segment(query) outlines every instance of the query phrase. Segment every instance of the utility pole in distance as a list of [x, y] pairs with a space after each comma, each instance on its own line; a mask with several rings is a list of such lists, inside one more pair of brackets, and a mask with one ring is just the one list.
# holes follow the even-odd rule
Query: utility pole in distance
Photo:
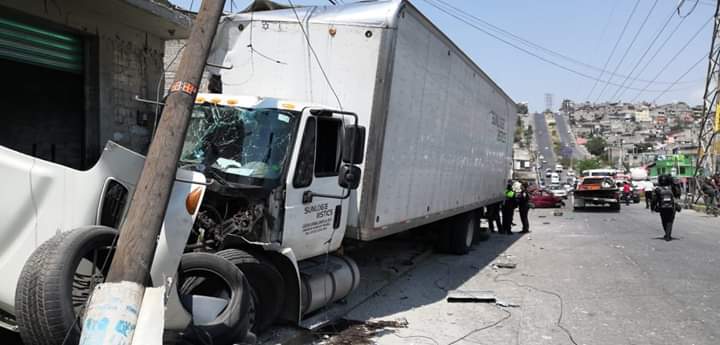
[[[116, 251], [105, 283], [96, 288], [89, 302], [81, 340], [80, 344], [120, 344], [114, 331], [120, 327], [127, 332], [122, 333], [128, 344], [131, 340], [137, 321], [137, 312], [140, 308], [156, 245], [156, 239], [159, 234], [176, 174], [178, 161], [198, 87], [217, 28], [225, 0], [203, 0], [195, 20], [174, 81], [169, 91], [155, 137], [152, 141], [124, 223], [121, 227]], [[95, 322], [109, 323], [111, 327], [92, 327]], [[109, 304], [120, 308], [115, 309], [102, 307]]]

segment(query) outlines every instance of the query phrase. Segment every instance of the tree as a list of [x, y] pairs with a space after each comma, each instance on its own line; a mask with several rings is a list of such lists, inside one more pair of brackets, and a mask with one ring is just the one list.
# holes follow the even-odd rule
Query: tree
[[523, 135], [523, 125], [522, 121], [520, 117], [518, 117], [516, 123], [516, 127], [514, 135], [514, 143], [518, 143], [521, 147], [524, 146], [522, 141]]
[[528, 114], [528, 105], [525, 103], [517, 103], [517, 110], [518, 114]]
[[601, 162], [597, 159], [588, 159], [584, 160], [580, 160], [575, 162], [575, 170], [581, 173], [582, 173], [582, 171], [593, 169], [597, 169], [601, 167]]
[[599, 137], [594, 137], [587, 141], [586, 147], [590, 153], [596, 156], [601, 156], [604, 152], [607, 145], [606, 141], [603, 138]]
[[528, 125], [528, 126], [524, 132], [524, 138], [525, 146], [529, 147], [533, 137], [533, 129], [532, 125]]

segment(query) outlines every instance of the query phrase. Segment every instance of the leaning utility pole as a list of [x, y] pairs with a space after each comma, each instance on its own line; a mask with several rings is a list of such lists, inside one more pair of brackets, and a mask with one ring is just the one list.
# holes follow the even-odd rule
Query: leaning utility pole
[[[156, 244], [177, 170], [177, 164], [201, 77], [225, 2], [224, 0], [203, 0], [194, 23], [176, 75], [176, 79], [170, 88], [156, 133], [149, 148], [145, 163], [132, 199], [125, 223], [121, 226], [117, 247], [107, 278], [108, 284], [101, 284], [93, 293], [88, 305], [88, 315], [92, 313], [97, 320], [103, 317], [123, 325], [124, 333], [129, 344], [137, 321], [137, 312], [134, 317], [128, 314], [118, 317], [111, 315], [113, 311], [103, 307], [92, 308], [103, 303], [112, 303], [112, 298], [121, 303], [121, 310], [138, 310], [142, 301], [144, 286], [148, 279]], [[93, 327], [89, 330], [83, 329], [81, 340], [86, 338], [89, 343], [116, 343], [102, 334], [93, 334]], [[100, 342], [89, 340], [99, 338], [108, 339]]]
[[714, 17], [714, 25], [709, 56], [709, 60], [706, 78], [703, 107], [703, 117], [699, 131], [697, 142], [698, 142], [698, 156], [696, 162], [694, 177], [696, 190], [696, 200], [700, 195], [700, 176], [716, 173], [717, 165], [717, 152], [716, 138], [717, 134], [720, 130], [720, 107], [716, 106], [719, 100], [720, 85], [720, 0], [716, 4], [716, 9]]

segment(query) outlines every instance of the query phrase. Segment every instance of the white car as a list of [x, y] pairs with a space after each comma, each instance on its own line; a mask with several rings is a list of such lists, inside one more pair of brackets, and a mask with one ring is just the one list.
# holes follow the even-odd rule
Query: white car
[[555, 171], [558, 172], [562, 172], [563, 170], [563, 166], [561, 164], [557, 164], [555, 167]]
[[575, 171], [572, 169], [568, 169], [567, 174], [569, 176], [575, 176]]
[[568, 192], [560, 186], [558, 185], [552, 185], [549, 190], [554, 196], [562, 198], [567, 198], [568, 194]]

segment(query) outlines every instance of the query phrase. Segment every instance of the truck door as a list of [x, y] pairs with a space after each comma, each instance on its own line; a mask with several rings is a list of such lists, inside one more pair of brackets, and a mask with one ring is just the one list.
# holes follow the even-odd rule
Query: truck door
[[297, 260], [320, 255], [338, 248], [344, 236], [347, 216], [348, 199], [322, 197], [314, 196], [311, 201], [307, 200], [308, 193], [342, 196], [347, 192], [338, 183], [338, 174], [341, 163], [341, 149], [343, 125], [342, 115], [324, 116], [307, 115], [303, 117], [295, 147], [290, 169], [287, 179], [287, 191], [285, 201], [285, 216], [282, 246], [292, 248]]

